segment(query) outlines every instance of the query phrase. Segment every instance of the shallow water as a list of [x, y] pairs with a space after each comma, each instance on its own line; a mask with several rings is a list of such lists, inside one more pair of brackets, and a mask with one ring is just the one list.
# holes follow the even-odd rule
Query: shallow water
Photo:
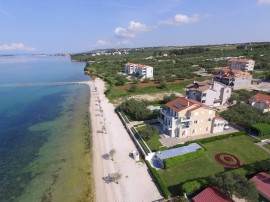
[[[88, 118], [89, 91], [87, 86], [79, 85], [63, 85], [59, 86], [42, 86], [20, 87], [0, 87], [0, 190], [0, 197], [1, 201], [72, 201], [85, 200], [90, 198], [89, 194], [91, 190], [91, 181], [89, 129]], [[88, 80], [83, 73], [83, 63], [71, 63], [68, 58], [52, 57], [20, 57], [13, 59], [0, 57], [0, 83], [35, 82], [68, 81], [77, 81]]]

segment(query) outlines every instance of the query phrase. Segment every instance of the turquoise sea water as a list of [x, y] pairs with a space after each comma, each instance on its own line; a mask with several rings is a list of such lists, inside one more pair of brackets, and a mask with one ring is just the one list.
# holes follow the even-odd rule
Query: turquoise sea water
[[[66, 200], [65, 195], [73, 201], [82, 200], [78, 197], [84, 197], [89, 190], [89, 182], [81, 183], [81, 189], [78, 182], [82, 180], [80, 178], [89, 175], [87, 166], [81, 166], [89, 163], [87, 153], [89, 149], [88, 137], [89, 133], [88, 116], [88, 108], [89, 100], [88, 87], [83, 85], [51, 85], [49, 86], [31, 86], [9, 87], [0, 87], [0, 201], [59, 201]], [[0, 84], [31, 82], [31, 83], [40, 82], [79, 81], [89, 80], [89, 78], [83, 74], [84, 63], [78, 63], [70, 62], [69, 58], [61, 57], [19, 56], [0, 56]], [[73, 194], [72, 191], [75, 187], [80, 190]], [[81, 172], [81, 176], [76, 175], [77, 170]], [[59, 194], [64, 191], [68, 194]]]

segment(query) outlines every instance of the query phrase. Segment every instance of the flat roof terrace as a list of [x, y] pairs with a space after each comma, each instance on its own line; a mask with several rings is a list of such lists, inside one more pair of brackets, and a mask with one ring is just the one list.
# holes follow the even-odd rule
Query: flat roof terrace
[[189, 153], [194, 152], [200, 149], [202, 149], [202, 148], [199, 144], [195, 143], [193, 143], [189, 144], [189, 145], [177, 148], [175, 148], [163, 151], [160, 152], [159, 155], [162, 160], [173, 157], [183, 155]]

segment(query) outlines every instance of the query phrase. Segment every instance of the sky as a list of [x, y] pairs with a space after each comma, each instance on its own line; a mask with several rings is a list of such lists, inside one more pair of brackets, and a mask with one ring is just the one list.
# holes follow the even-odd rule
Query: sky
[[0, 0], [0, 54], [14, 53], [18, 52], [33, 53], [72, 53], [89, 51], [94, 49], [117, 48], [128, 48], [162, 46], [182, 46], [216, 44], [251, 42], [270, 41], [270, 0], [135, 0], [31, 0]]

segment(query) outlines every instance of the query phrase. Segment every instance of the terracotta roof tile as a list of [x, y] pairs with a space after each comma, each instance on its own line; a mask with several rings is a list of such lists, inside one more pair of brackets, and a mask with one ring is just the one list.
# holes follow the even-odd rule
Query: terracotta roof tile
[[269, 105], [270, 105], [270, 95], [259, 93], [251, 97], [251, 99], [255, 99], [257, 103], [258, 102], [264, 102]]
[[256, 174], [251, 180], [255, 182], [257, 190], [258, 190], [258, 192], [269, 200], [270, 200], [270, 175], [264, 172], [259, 172], [261, 173]]
[[[166, 106], [172, 109], [177, 112], [181, 111], [191, 106], [195, 105], [194, 107], [198, 109], [198, 108], [202, 107], [205, 108], [212, 109], [212, 108], [205, 105], [195, 100], [190, 99], [182, 97], [180, 97], [166, 104]], [[190, 108], [192, 109], [188, 109], [194, 111], [196, 109], [192, 108]]]
[[205, 189], [200, 193], [191, 199], [195, 202], [232, 202], [234, 201], [228, 198], [219, 190], [213, 187], [209, 187]]

